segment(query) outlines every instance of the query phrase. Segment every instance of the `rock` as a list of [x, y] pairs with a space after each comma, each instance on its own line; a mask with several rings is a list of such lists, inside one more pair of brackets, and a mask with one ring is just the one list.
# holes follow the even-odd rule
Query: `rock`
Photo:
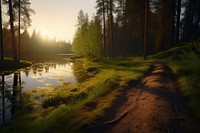
[[92, 67], [85, 70], [90, 73], [98, 73], [99, 69], [98, 71], [98, 68]]

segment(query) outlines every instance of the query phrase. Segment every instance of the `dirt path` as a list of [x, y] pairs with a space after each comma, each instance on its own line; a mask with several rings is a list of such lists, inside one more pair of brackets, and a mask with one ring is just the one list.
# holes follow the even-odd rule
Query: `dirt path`
[[178, 89], [178, 85], [172, 72], [168, 67], [162, 64], [154, 63], [152, 68], [145, 77], [142, 78], [140, 82], [136, 86], [135, 83], [130, 83], [130, 89], [128, 89], [127, 93], [120, 97], [111, 110], [109, 110], [108, 115], [102, 120], [103, 124], [92, 129], [91, 132], [114, 133], [165, 133], [163, 132], [170, 133], [195, 133], [200, 132], [200, 128], [194, 120], [190, 110], [188, 109], [186, 100], [181, 94]]

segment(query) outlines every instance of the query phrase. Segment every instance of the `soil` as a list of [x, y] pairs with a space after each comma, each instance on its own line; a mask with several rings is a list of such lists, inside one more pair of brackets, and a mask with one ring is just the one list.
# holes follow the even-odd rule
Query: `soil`
[[166, 133], [199, 133], [200, 131], [199, 123], [194, 116], [192, 112], [188, 107], [187, 100], [180, 91], [180, 88], [173, 73], [170, 68], [163, 64], [157, 63], [153, 63], [152, 67], [148, 73], [137, 82], [132, 80], [129, 84], [130, 85], [126, 92], [118, 98], [118, 99], [114, 104], [111, 109], [108, 110], [105, 117], [97, 122], [95, 126], [89, 128], [87, 132], [104, 133]]

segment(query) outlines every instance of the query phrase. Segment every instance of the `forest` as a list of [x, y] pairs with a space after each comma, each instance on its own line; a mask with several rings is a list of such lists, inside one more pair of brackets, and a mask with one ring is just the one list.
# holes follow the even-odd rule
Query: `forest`
[[146, 54], [152, 54], [169, 49], [176, 46], [182, 45], [186, 42], [191, 41], [198, 41], [200, 35], [199, 30], [200, 13], [199, 12], [199, 2], [194, 0], [195, 1], [185, 0], [172, 0], [168, 1], [156, 0], [148, 1], [145, 6], [146, 1], [126, 0], [115, 0], [111, 1], [103, 0], [97, 0], [96, 3], [97, 14], [92, 20], [88, 20], [88, 15], [83, 13], [83, 11], [79, 11], [78, 17], [77, 30], [73, 42], [73, 51], [78, 54], [88, 56], [100, 56], [114, 58], [114, 57], [138, 55], [143, 55], [146, 50]]
[[[161, 133], [165, 132], [172, 133], [196, 133], [200, 132], [200, 84], [199, 80], [200, 74], [200, 0], [94, 0], [96, 13], [91, 16], [81, 8], [77, 14], [75, 26], [75, 32], [72, 41], [61, 40], [54, 37], [50, 37], [35, 29], [31, 34], [28, 31], [32, 23], [32, 15], [37, 14], [37, 10], [34, 10], [31, 6], [31, 0], [0, 0], [0, 52], [1, 56], [0, 65], [0, 132], [5, 133], [44, 133], [48, 132], [59, 133], [107, 133], [142, 132], [151, 133], [156, 132]], [[50, 2], [44, 6], [51, 7]], [[62, 11], [60, 15], [67, 14], [68, 13]], [[58, 27], [56, 24], [51, 27]], [[49, 16], [53, 15], [52, 11]]]

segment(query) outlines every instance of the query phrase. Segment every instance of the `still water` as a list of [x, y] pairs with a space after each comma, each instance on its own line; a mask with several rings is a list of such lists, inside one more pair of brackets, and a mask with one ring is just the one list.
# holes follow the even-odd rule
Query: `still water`
[[[45, 92], [45, 94], [49, 94], [49, 91], [53, 91], [56, 87], [57, 88], [63, 84], [70, 86], [75, 84], [78, 82], [80, 82], [87, 77], [84, 73], [81, 73], [81, 67], [80, 63], [76, 63], [64, 62], [60, 63], [50, 62], [44, 62], [42, 63], [35, 63], [33, 66], [25, 68], [26, 69], [19, 70], [14, 73], [8, 75], [4, 75], [0, 77], [0, 125], [8, 121], [16, 112], [22, 108], [23, 108], [23, 104], [22, 103], [24, 94], [32, 92], [41, 91]], [[37, 96], [36, 100], [41, 101], [42, 97], [38, 96]], [[34, 93], [30, 95], [34, 96]]]

